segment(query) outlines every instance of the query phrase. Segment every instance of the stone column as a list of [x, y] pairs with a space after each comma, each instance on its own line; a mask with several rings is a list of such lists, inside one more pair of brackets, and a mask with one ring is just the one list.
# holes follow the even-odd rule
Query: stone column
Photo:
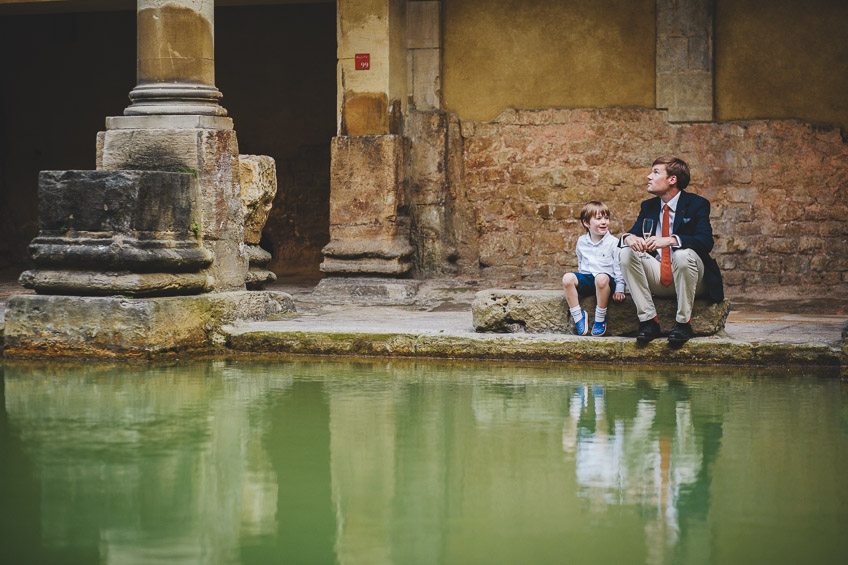
[[713, 121], [714, 116], [713, 35], [714, 0], [657, 0], [656, 104], [658, 108], [667, 108], [669, 122]]
[[225, 116], [227, 111], [217, 103], [222, 96], [214, 83], [214, 0], [137, 0], [137, 85], [129, 94], [132, 104], [124, 110], [124, 115], [146, 115], [179, 114]]
[[451, 119], [442, 108], [441, 91], [442, 57], [441, 0], [410, 0], [407, 4], [407, 29], [409, 108], [405, 125], [405, 135], [410, 141], [410, 154], [408, 175], [410, 192], [411, 226], [414, 251], [413, 264], [417, 274], [425, 275], [455, 274], [457, 254], [450, 227], [452, 200], [448, 175], [448, 125]]
[[125, 116], [106, 117], [106, 131], [98, 133], [97, 168], [107, 170], [153, 170], [193, 173], [200, 183], [199, 215], [194, 232], [213, 257], [212, 265], [204, 272], [208, 275], [207, 291], [243, 290], [248, 270], [248, 255], [244, 246], [244, 218], [240, 198], [238, 144], [232, 121], [218, 102], [222, 95], [214, 85], [214, 2], [210, 0], [138, 0], [138, 23], [137, 86], [128, 94], [132, 102], [124, 111]]
[[410, 98], [415, 109], [419, 111], [428, 111], [441, 110], [441, 0], [409, 0], [407, 6], [408, 84]]
[[[331, 276], [323, 280], [316, 292], [344, 292], [347, 287], [341, 279], [350, 275], [386, 277], [402, 277], [410, 272], [412, 249], [409, 243], [409, 217], [406, 173], [409, 145], [403, 134], [403, 117], [407, 102], [406, 0], [374, 0], [370, 2], [339, 0], [337, 4], [338, 32], [338, 134], [331, 146], [330, 243], [323, 248], [324, 259], [320, 269]], [[358, 296], [383, 296], [394, 293], [380, 286], [385, 282], [375, 281], [369, 291], [359, 287], [350, 292]], [[400, 293], [409, 297], [405, 289]]]

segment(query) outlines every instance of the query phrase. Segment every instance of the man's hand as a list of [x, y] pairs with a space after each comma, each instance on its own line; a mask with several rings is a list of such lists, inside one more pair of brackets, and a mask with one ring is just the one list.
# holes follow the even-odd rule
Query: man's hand
[[612, 297], [614, 302], [620, 302], [624, 301], [626, 297], [625, 293], [621, 292], [615, 292]]
[[[674, 236], [664, 237], [651, 236], [646, 240], [641, 240], [643, 243], [643, 249], [635, 249], [638, 251], [653, 251], [677, 245], [677, 240]], [[632, 243], [630, 247], [634, 247]]]
[[645, 246], [646, 240], [633, 234], [628, 234], [624, 236], [626, 238], [624, 242], [625, 244], [635, 251], [640, 252], [647, 251]]

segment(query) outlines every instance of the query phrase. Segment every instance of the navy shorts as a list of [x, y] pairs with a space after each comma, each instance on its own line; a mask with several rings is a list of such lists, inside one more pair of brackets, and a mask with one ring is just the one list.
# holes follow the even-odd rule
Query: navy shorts
[[[575, 272], [573, 273], [577, 278], [578, 282], [577, 289], [579, 296], [593, 296], [596, 294], [595, 279], [594, 275]], [[610, 281], [609, 288], [611, 295], [614, 291], [615, 283], [614, 277], [607, 275]]]

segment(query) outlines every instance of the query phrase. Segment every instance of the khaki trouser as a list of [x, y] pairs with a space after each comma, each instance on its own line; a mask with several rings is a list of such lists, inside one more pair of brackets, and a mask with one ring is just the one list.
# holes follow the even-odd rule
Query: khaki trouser
[[622, 273], [637, 309], [637, 313], [639, 321], [646, 321], [655, 317], [657, 313], [652, 296], [663, 297], [677, 296], [678, 302], [676, 321], [682, 323], [689, 323], [695, 297], [704, 295], [706, 290], [703, 283], [704, 267], [703, 262], [696, 252], [690, 249], [675, 249], [672, 254], [672, 265], [673, 283], [667, 287], [660, 282], [660, 262], [653, 255], [636, 252], [625, 246], [620, 255]]

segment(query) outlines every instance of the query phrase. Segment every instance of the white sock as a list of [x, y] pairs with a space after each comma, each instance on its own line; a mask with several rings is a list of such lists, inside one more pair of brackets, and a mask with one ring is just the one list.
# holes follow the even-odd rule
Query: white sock
[[578, 305], [577, 307], [571, 308], [570, 309], [571, 314], [575, 322], [579, 322], [582, 318], [582, 310], [580, 306]]
[[606, 317], [607, 309], [608, 308], [604, 308], [596, 307], [595, 312], [595, 316], [594, 320], [597, 322], [604, 322]]

